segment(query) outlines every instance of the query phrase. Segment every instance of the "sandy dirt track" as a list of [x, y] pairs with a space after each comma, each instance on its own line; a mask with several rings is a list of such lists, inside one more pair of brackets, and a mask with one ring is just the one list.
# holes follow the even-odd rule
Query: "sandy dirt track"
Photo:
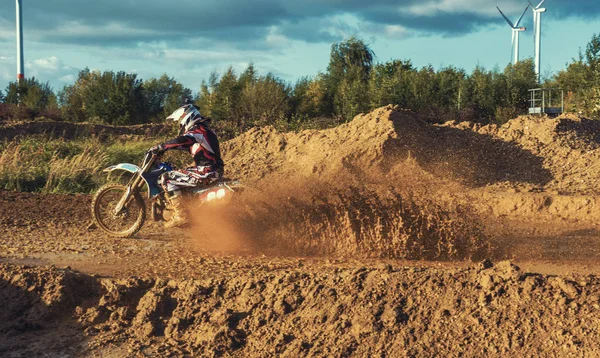
[[[0, 356], [341, 356], [599, 356], [600, 341], [600, 235], [596, 202], [598, 175], [594, 170], [599, 154], [594, 124], [574, 118], [551, 119], [519, 118], [502, 127], [456, 123], [434, 126], [421, 122], [415, 114], [386, 107], [332, 130], [282, 134], [270, 128], [256, 129], [223, 145], [230, 174], [262, 188], [272, 179], [267, 196], [251, 192], [234, 208], [208, 212], [206, 221], [185, 229], [166, 230], [149, 222], [134, 239], [113, 239], [96, 230], [88, 231], [90, 195], [45, 195], [0, 191], [0, 342]], [[207, 240], [206, 230], [217, 234]]]

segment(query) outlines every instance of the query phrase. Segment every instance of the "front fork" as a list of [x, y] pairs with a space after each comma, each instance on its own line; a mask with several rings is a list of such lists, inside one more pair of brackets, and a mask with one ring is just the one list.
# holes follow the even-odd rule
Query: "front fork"
[[139, 181], [140, 177], [138, 176], [137, 178], [132, 181], [134, 182], [127, 185], [127, 190], [119, 201], [117, 205], [114, 210], [114, 214], [115, 216], [119, 215], [122, 211], [130, 202], [133, 198], [134, 197], [133, 193], [139, 190], [140, 183]]
[[134, 197], [134, 193], [140, 190], [144, 183], [142, 176], [142, 174], [148, 171], [150, 167], [153, 163], [156, 158], [156, 154], [153, 154], [151, 158], [147, 162], [136, 174], [130, 181], [127, 186], [127, 190], [119, 201], [114, 211], [114, 215], [116, 216], [120, 214], [124, 208]]

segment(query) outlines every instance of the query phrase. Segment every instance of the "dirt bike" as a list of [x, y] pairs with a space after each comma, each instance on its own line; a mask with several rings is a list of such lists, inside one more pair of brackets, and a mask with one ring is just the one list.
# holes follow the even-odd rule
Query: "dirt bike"
[[[167, 172], [174, 170], [170, 164], [165, 162], [158, 162], [159, 155], [152, 151], [147, 151], [144, 157], [141, 167], [133, 164], [123, 163], [106, 168], [102, 171], [108, 173], [118, 172], [128, 174], [129, 178], [127, 184], [111, 183], [105, 185], [98, 189], [92, 201], [92, 215], [95, 226], [114, 237], [131, 237], [140, 230], [146, 219], [146, 205], [142, 193], [146, 185], [148, 198], [152, 200], [151, 211], [153, 221], [168, 221], [170, 217], [170, 208], [167, 194], [159, 183], [160, 176]], [[206, 186], [197, 186], [184, 188], [184, 195], [191, 196], [199, 201], [200, 205], [214, 201], [220, 201], [231, 196], [235, 193], [243, 190], [243, 185], [238, 181], [222, 180]]]

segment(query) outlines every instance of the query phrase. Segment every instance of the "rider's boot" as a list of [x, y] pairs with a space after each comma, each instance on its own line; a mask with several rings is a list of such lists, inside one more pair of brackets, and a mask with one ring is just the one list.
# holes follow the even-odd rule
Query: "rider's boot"
[[167, 228], [180, 227], [184, 226], [188, 224], [188, 220], [183, 201], [182, 195], [177, 195], [169, 198], [170, 205], [173, 212], [172, 218], [163, 225]]

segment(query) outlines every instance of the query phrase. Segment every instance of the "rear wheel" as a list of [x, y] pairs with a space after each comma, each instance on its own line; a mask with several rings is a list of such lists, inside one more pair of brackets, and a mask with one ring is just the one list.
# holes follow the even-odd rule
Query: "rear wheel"
[[115, 209], [121, 199], [126, 192], [127, 186], [120, 184], [111, 183], [100, 188], [95, 195], [92, 201], [92, 215], [97, 226], [104, 231], [109, 234], [116, 237], [130, 237], [139, 231], [145, 221], [146, 210], [143, 201], [139, 195], [134, 195], [119, 213], [115, 213]]

